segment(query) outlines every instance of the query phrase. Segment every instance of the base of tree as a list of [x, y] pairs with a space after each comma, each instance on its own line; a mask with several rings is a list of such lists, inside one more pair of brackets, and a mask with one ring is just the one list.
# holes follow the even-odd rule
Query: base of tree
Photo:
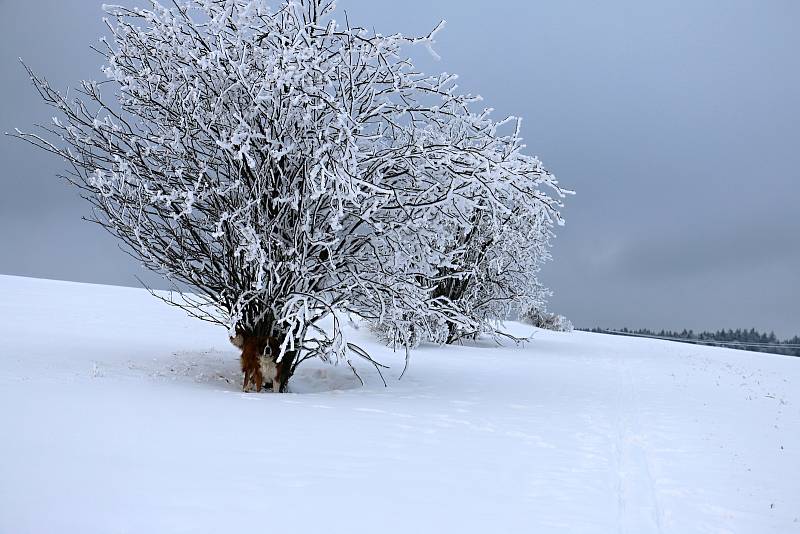
[[243, 392], [260, 392], [265, 389], [281, 393], [286, 392], [289, 379], [293, 373], [293, 365], [295, 357], [295, 352], [288, 352], [278, 361], [282, 339], [274, 336], [254, 336], [241, 333], [230, 339], [232, 343], [242, 350], [241, 359], [241, 366], [243, 374]]

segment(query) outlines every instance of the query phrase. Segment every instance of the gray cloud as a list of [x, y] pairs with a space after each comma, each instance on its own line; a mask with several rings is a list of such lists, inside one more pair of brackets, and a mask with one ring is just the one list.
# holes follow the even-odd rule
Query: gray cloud
[[[340, 0], [352, 19], [382, 31], [426, 32], [441, 19], [449, 20], [437, 46], [442, 62], [421, 58], [426, 68], [460, 73], [463, 90], [480, 93], [499, 115], [522, 114], [529, 147], [578, 195], [567, 200], [567, 226], [559, 231], [553, 262], [543, 272], [544, 281], [556, 291], [551, 308], [570, 316], [577, 324], [677, 328], [758, 327], [787, 335], [800, 333], [800, 221], [797, 206], [800, 190], [797, 150], [800, 145], [800, 70], [798, 66], [800, 4], [791, 0], [732, 0], [723, 4], [679, 0], [657, 4], [635, 0], [538, 2], [426, 1]], [[0, 138], [0, 272], [109, 283], [136, 284], [132, 276], [143, 274], [99, 229], [78, 220], [86, 208], [73, 192], [53, 178], [61, 164], [9, 138]], [[101, 32], [99, 2], [92, 0], [38, 0], [34, 2], [0, 1], [0, 131], [48, 120], [50, 113], [37, 101], [15, 58], [19, 55], [61, 87], [98, 74], [100, 59], [87, 49]]]

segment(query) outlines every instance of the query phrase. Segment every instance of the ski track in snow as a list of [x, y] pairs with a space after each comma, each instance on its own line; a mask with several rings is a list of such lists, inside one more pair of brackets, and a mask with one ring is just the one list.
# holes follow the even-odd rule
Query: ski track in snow
[[619, 490], [619, 524], [621, 534], [645, 534], [662, 532], [654, 482], [650, 469], [646, 450], [643, 445], [638, 409], [639, 399], [635, 392], [635, 387], [632, 374], [628, 364], [621, 361], [619, 392], [619, 430], [616, 447], [618, 458], [617, 467], [620, 479]]
[[[349, 331], [355, 341], [389, 366], [386, 389], [369, 365], [356, 361], [364, 386], [344, 367], [312, 363], [301, 368], [286, 395], [241, 393], [237, 353], [227, 342], [224, 331], [189, 319], [139, 290], [0, 276], [0, 534], [37, 533], [229, 532], [247, 530], [310, 532], [551, 532], [649, 534], [725, 533], [782, 534], [800, 531], [800, 359], [658, 341], [580, 333], [535, 332], [532, 343], [500, 346], [487, 339], [459, 347], [423, 347], [413, 354], [408, 374], [398, 382], [403, 356], [376, 344], [364, 329]], [[535, 329], [509, 323], [515, 334], [524, 335]]]

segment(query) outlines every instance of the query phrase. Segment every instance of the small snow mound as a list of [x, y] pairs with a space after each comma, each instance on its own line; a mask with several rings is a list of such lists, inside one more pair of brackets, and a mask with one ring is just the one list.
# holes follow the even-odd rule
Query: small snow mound
[[[234, 351], [208, 349], [199, 351], [177, 351], [167, 355], [115, 363], [94, 364], [89, 370], [89, 376], [97, 379], [110, 377], [136, 380], [169, 381], [198, 384], [219, 390], [232, 391], [241, 391], [242, 377], [238, 354]], [[289, 382], [289, 392], [302, 394], [355, 389], [363, 385], [346, 365], [336, 366], [316, 361], [311, 361], [303, 364]]]
[[356, 389], [362, 387], [361, 383], [347, 366], [332, 366], [319, 362], [309, 362], [300, 367], [289, 383], [289, 392], [294, 393], [307, 394]]
[[104, 376], [108, 373], [113, 376], [132, 378], [131, 371], [138, 377], [143, 376], [156, 381], [165, 380], [184, 382], [207, 385], [216, 389], [237, 390], [241, 388], [241, 374], [237, 355], [229, 351], [206, 350], [202, 351], [178, 351], [163, 357], [155, 357], [148, 359], [129, 360], [121, 365], [104, 364], [102, 371], [98, 373], [95, 369], [91, 370], [93, 376]]

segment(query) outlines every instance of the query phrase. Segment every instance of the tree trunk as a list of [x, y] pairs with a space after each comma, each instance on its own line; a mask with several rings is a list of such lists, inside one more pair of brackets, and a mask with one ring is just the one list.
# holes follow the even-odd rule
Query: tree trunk
[[243, 374], [243, 392], [259, 392], [266, 388], [270, 389], [274, 392], [286, 392], [288, 382], [293, 372], [293, 366], [297, 351], [287, 351], [281, 360], [277, 361], [280, 354], [280, 348], [286, 336], [280, 334], [268, 336], [256, 335], [249, 332], [240, 332], [230, 341], [241, 350], [241, 366]]
[[451, 322], [447, 322], [448, 330], [448, 335], [446, 341], [447, 345], [453, 344], [458, 338], [459, 340], [458, 331], [456, 325]]

